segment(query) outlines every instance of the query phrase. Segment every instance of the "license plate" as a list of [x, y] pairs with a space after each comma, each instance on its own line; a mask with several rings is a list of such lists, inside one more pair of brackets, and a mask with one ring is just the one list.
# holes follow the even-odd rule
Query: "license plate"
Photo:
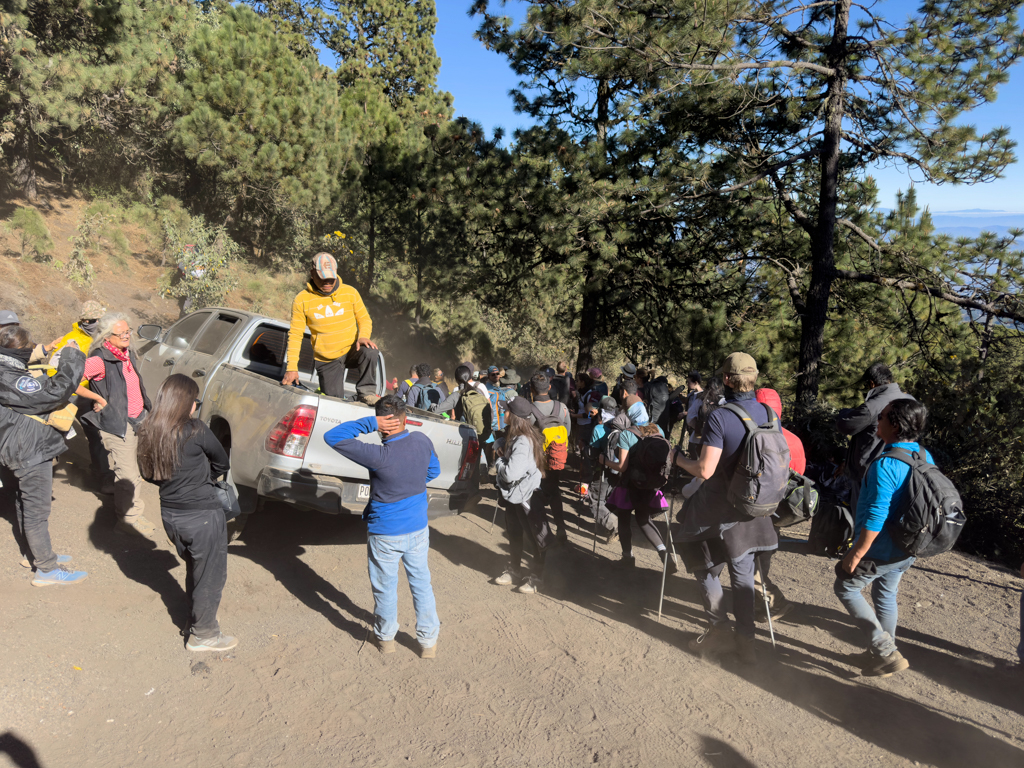
[[366, 484], [360, 484], [358, 488], [357, 499], [361, 500], [370, 498], [370, 486]]

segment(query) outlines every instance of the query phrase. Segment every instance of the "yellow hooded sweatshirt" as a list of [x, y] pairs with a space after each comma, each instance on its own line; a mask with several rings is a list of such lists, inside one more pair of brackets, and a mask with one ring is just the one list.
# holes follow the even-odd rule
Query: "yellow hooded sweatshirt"
[[359, 338], [371, 338], [372, 322], [360, 295], [356, 289], [343, 283], [339, 278], [335, 289], [328, 297], [318, 293], [312, 284], [307, 283], [306, 289], [297, 294], [293, 303], [287, 355], [287, 372], [297, 371], [302, 337], [306, 328], [310, 328], [315, 360], [328, 361], [345, 357]]
[[[89, 348], [92, 343], [92, 337], [80, 329], [78, 322], [75, 322], [71, 331], [61, 338], [55, 345], [52, 351], [53, 355], [50, 361], [47, 375], [51, 377], [56, 375], [57, 367], [59, 363], [60, 356], [58, 353], [69, 341], [74, 340], [82, 352], [88, 355]], [[87, 384], [88, 380], [84, 378], [81, 383], [83, 386]]]

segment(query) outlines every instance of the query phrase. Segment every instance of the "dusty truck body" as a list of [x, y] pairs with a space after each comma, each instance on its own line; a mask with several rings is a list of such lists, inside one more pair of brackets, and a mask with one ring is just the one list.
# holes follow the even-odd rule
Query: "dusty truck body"
[[[209, 307], [186, 316], [165, 330], [155, 324], [139, 326], [139, 354], [142, 378], [152, 400], [164, 378], [175, 372], [191, 377], [199, 386], [202, 404], [198, 413], [229, 452], [231, 467], [228, 479], [237, 487], [244, 514], [254, 511], [261, 499], [275, 499], [306, 509], [336, 514], [361, 514], [369, 498], [368, 471], [339, 455], [324, 442], [324, 434], [339, 424], [374, 414], [373, 408], [355, 401], [354, 381], [346, 381], [345, 399], [318, 394], [308, 330], [303, 342], [299, 363], [300, 386], [285, 387], [280, 383], [285, 371], [288, 323], [241, 310]], [[428, 483], [429, 514], [433, 517], [461, 510], [478, 492], [481, 450], [473, 427], [411, 408], [407, 420], [408, 430], [421, 432], [431, 439], [441, 467], [440, 475]], [[378, 394], [384, 394], [385, 371], [382, 355], [377, 373]], [[375, 432], [358, 439], [380, 444]]]

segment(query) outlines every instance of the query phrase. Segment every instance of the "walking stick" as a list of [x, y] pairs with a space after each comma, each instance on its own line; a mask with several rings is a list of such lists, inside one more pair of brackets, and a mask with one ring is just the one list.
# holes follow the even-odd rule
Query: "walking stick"
[[494, 512], [492, 518], [491, 525], [489, 529], [489, 536], [493, 531], [494, 526], [499, 505], [497, 496], [496, 495], [494, 506]]
[[658, 620], [660, 624], [662, 616], [662, 610], [667, 574], [668, 563], [670, 557], [675, 558], [675, 554], [671, 531], [671, 519], [674, 509], [675, 495], [670, 498], [670, 505], [668, 511], [666, 511], [666, 528], [669, 546], [664, 561], [658, 607]]
[[767, 592], [765, 579], [759, 561], [755, 553], [755, 563], [761, 582], [763, 598], [765, 603], [768, 625], [774, 650], [776, 645], [771, 614], [771, 607], [769, 603], [769, 598]]

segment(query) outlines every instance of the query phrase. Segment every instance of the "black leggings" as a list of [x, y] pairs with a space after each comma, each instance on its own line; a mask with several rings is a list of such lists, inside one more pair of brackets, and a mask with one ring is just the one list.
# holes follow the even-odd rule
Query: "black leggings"
[[511, 566], [517, 570], [521, 565], [524, 547], [524, 536], [528, 537], [535, 556], [533, 574], [539, 578], [543, 576], [544, 565], [547, 546], [551, 536], [546, 517], [545, 508], [546, 496], [542, 490], [537, 489], [526, 504], [511, 504], [502, 499], [501, 503], [505, 512], [506, 533], [509, 539], [511, 554]]
[[651, 522], [651, 513], [656, 509], [649, 505], [654, 499], [654, 491], [640, 491], [630, 488], [630, 499], [634, 506], [633, 510], [625, 510], [612, 506], [608, 508], [618, 517], [618, 531], [623, 554], [627, 555], [631, 553], [632, 547], [632, 530], [630, 517], [631, 513], [635, 515], [639, 526], [647, 539], [656, 549], [665, 546], [664, 542], [657, 529]]
[[220, 631], [217, 615], [224, 587], [226, 583], [228, 542], [224, 512], [220, 509], [177, 510], [161, 507], [161, 514], [165, 532], [186, 564], [186, 592], [191, 611], [190, 632], [201, 640], [217, 636]]

